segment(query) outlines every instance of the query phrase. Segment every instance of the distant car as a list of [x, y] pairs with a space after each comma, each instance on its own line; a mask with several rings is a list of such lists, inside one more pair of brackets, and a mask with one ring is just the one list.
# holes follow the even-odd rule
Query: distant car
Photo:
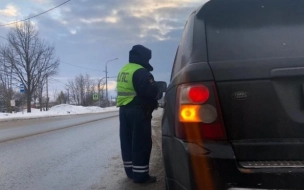
[[206, 190], [247, 189], [304, 189], [304, 34], [304, 0], [287, 0], [211, 0], [192, 13], [187, 22], [174, 61], [171, 80], [166, 93], [162, 126], [162, 148], [166, 177], [167, 189], [171, 190], [202, 189]]

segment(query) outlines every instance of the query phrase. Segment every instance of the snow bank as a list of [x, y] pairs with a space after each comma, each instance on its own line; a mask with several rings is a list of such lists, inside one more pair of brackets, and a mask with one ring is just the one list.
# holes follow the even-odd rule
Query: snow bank
[[0, 113], [0, 121], [2, 120], [22, 118], [22, 119], [31, 118], [50, 117], [55, 116], [59, 116], [75, 114], [82, 114], [97, 113], [114, 111], [118, 111], [118, 107], [109, 107], [105, 108], [95, 107], [89, 107], [77, 106], [65, 104], [61, 104], [53, 107], [51, 107], [49, 111], [42, 111], [42, 112], [38, 109], [32, 108], [31, 113], [27, 113], [25, 109], [23, 115], [22, 112], [14, 113]]

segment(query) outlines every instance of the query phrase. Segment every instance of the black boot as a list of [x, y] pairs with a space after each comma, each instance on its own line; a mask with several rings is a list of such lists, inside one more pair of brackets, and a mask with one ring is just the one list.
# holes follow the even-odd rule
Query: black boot
[[157, 178], [154, 176], [150, 176], [144, 181], [139, 182], [135, 182], [133, 183], [137, 183], [146, 184], [153, 183], [157, 182]]

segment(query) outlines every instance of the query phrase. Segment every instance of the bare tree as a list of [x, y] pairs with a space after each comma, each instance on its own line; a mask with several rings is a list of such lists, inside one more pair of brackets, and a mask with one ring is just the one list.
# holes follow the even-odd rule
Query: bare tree
[[80, 104], [83, 105], [84, 105], [85, 91], [85, 77], [81, 74], [77, 76], [76, 75], [75, 82], [76, 84], [78, 88], [77, 87], [80, 99]]
[[39, 104], [40, 110], [41, 112], [42, 110], [42, 101], [44, 86], [45, 85], [45, 81], [40, 81], [40, 83], [38, 83], [36, 88], [32, 95], [32, 99], [34, 103], [34, 104], [36, 108], [36, 105], [37, 99]]
[[74, 80], [69, 80], [68, 83], [68, 85], [67, 85], [69, 89], [69, 94], [71, 97], [73, 103], [77, 105], [81, 104], [80, 103], [80, 99], [78, 91], [78, 89], [77, 84], [76, 86]]
[[59, 59], [55, 57], [55, 48], [51, 45], [44, 41], [39, 38], [38, 33], [34, 26], [28, 21], [23, 23], [19, 24], [9, 32], [8, 37], [9, 42], [7, 47], [2, 49], [2, 54], [7, 62], [12, 66], [12, 71], [14, 76], [17, 81], [24, 84], [27, 97], [27, 112], [31, 112], [31, 104], [32, 96], [39, 86], [39, 84], [43, 83], [46, 79], [46, 78], [57, 74], [58, 69], [59, 65]]
[[85, 76], [85, 85], [86, 89], [85, 93], [86, 93], [84, 105], [86, 106], [90, 106], [93, 105], [94, 101], [93, 98], [93, 94], [97, 92], [96, 88], [97, 86], [97, 84], [95, 80], [91, 79], [91, 78], [87, 73]]
[[[55, 87], [53, 90], [53, 95], [52, 93], [53, 99], [56, 103], [56, 100], [59, 95], [58, 91]], [[61, 92], [62, 92], [62, 91], [61, 90]]]
[[99, 92], [98, 90], [99, 93], [100, 103], [99, 105], [103, 107], [104, 107], [106, 102], [104, 100], [106, 99], [105, 94], [105, 83], [101, 83], [103, 84], [99, 84], [100, 86], [96, 88], [99, 88]]
[[97, 85], [95, 81], [91, 79], [91, 78], [88, 74], [84, 75], [80, 74], [81, 75], [77, 75], [74, 79], [68, 81], [68, 85], [70, 93], [70, 95], [74, 103], [85, 106], [92, 105], [93, 103], [93, 93], [97, 92], [96, 91], [96, 87]]
[[8, 65], [3, 58], [3, 56], [1, 56], [0, 63], [0, 103], [1, 105], [0, 106], [5, 107], [6, 110], [9, 110], [11, 107], [10, 100], [12, 99], [14, 92], [13, 93], [12, 82], [12, 67], [9, 67]]
[[44, 85], [44, 81], [41, 81], [38, 85], [37, 83], [37, 87], [35, 91], [38, 95], [38, 98], [40, 109], [41, 112], [43, 109], [43, 98], [44, 100], [43, 95]]
[[63, 92], [62, 90], [59, 95], [58, 93], [56, 100], [56, 103], [61, 104], [66, 103], [67, 99], [67, 97]]

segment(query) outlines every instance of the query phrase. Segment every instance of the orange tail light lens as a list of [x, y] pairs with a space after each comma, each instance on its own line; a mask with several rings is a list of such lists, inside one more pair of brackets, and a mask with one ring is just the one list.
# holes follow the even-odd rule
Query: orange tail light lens
[[180, 112], [180, 121], [183, 122], [200, 122], [201, 120], [199, 116], [199, 110], [201, 106], [199, 105], [181, 105]]

